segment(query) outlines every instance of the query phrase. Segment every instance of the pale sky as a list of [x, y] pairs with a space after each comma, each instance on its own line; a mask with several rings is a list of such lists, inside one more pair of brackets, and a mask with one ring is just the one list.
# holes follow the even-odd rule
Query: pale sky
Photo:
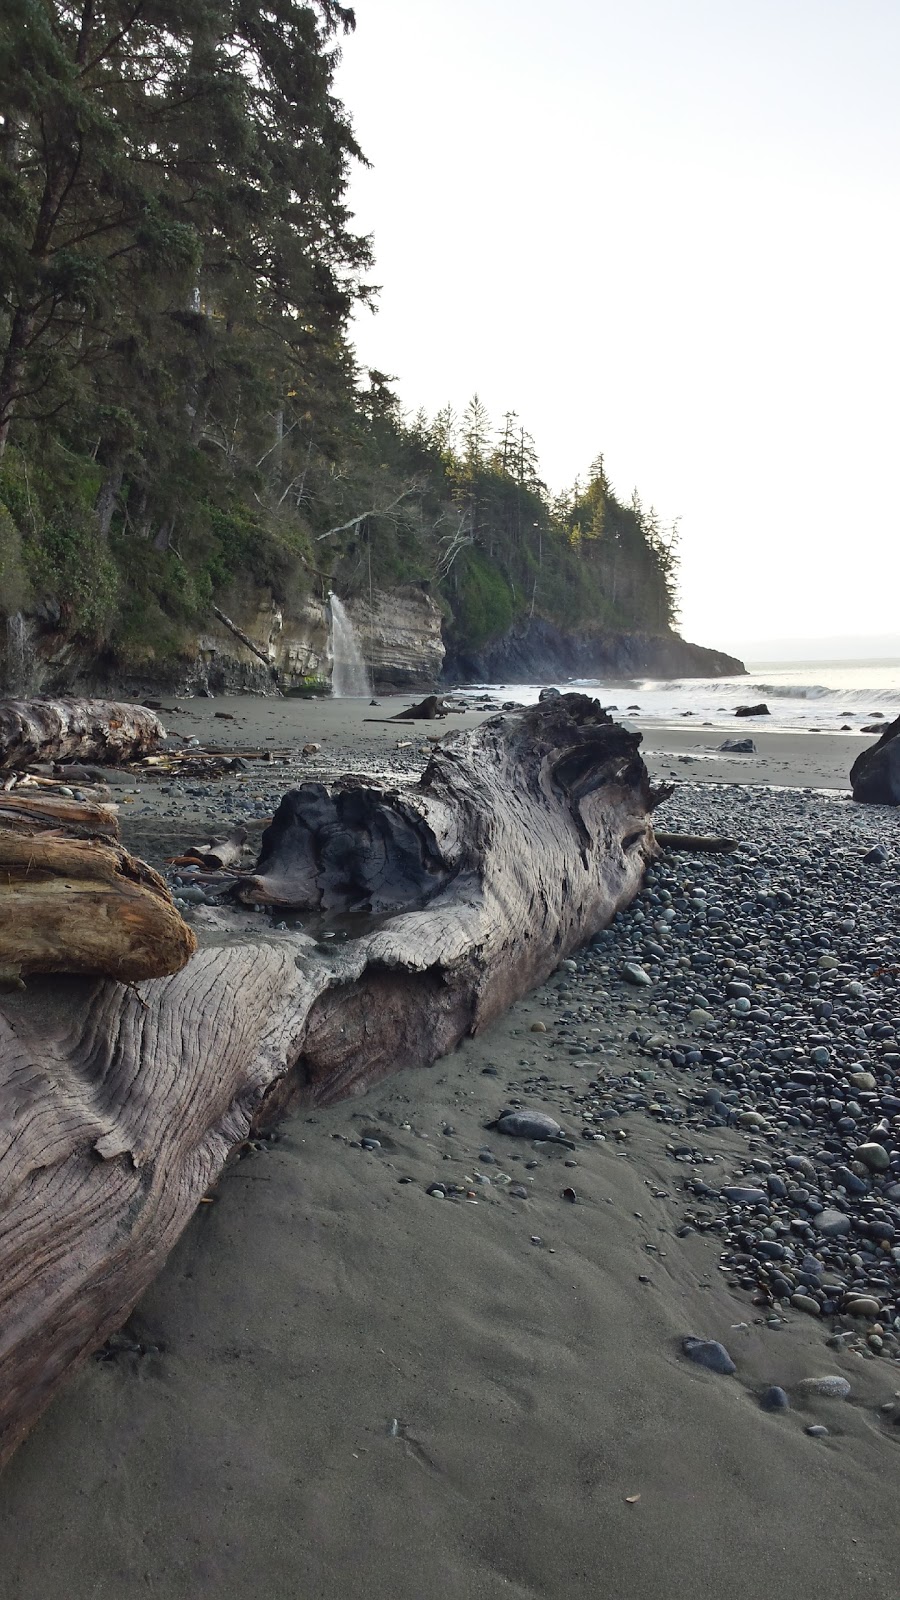
[[900, 415], [900, 210], [898, 206], [900, 7], [896, 0], [481, 0], [357, 0], [357, 32], [346, 40], [337, 85], [373, 167], [355, 176], [350, 197], [360, 226], [374, 235], [380, 310], [357, 319], [356, 342], [361, 361], [391, 373], [406, 407], [463, 406], [476, 389], [495, 418], [513, 408], [534, 435], [551, 488], [568, 485], [602, 450], [610, 479], [625, 499], [635, 486], [666, 520], [682, 518], [682, 632], [709, 645], [811, 636], [900, 634], [900, 534], [895, 466]]

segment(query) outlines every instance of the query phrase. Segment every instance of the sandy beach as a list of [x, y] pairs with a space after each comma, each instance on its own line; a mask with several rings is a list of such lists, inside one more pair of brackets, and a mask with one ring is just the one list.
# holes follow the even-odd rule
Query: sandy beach
[[[739, 1285], [721, 1207], [696, 1226], [696, 1182], [715, 1192], [755, 1171], [781, 1171], [788, 1149], [817, 1150], [815, 1129], [715, 1123], [697, 1108], [721, 1075], [714, 1049], [686, 1069], [660, 1053], [659, 1037], [711, 1046], [732, 1026], [724, 1000], [709, 1028], [664, 1007], [661, 984], [631, 987], [601, 946], [434, 1067], [399, 1074], [367, 1095], [287, 1119], [276, 1138], [235, 1164], [194, 1219], [117, 1343], [83, 1369], [48, 1411], [0, 1479], [0, 1568], [8, 1600], [202, 1600], [425, 1600], [564, 1600], [592, 1596], [753, 1600], [772, 1591], [818, 1600], [826, 1583], [838, 1593], [894, 1595], [900, 1558], [896, 1518], [900, 1360], [889, 1329], [879, 1350], [860, 1321], [769, 1303]], [[247, 818], [257, 831], [279, 793], [302, 778], [352, 770], [414, 775], [432, 734], [478, 721], [479, 712], [409, 727], [377, 721], [401, 705], [244, 699], [182, 702], [169, 727], [234, 750], [269, 746], [275, 757], [219, 784], [117, 783], [125, 839], [161, 859], [164, 841], [217, 822]], [[755, 756], [720, 756], [716, 729], [645, 728], [650, 773], [679, 780], [672, 814], [732, 825], [752, 844], [759, 816], [803, 887], [802, 853], [817, 836], [848, 838], [846, 874], [866, 844], [882, 840], [897, 859], [897, 815], [848, 805], [848, 769], [866, 737], [759, 731]], [[485, 1126], [513, 1099], [558, 1118], [575, 1148], [506, 1138]], [[690, 1334], [723, 1342], [737, 1369], [723, 1376], [686, 1360], [681, 1341]], [[896, 1012], [896, 983], [872, 977], [858, 943], [867, 1005]], [[803, 1383], [828, 1374], [849, 1380], [848, 1400], [808, 1393]], [[708, 895], [738, 899], [727, 861], [709, 867]], [[607, 1100], [590, 1139], [579, 1133], [596, 1082]], [[759, 1395], [771, 1384], [786, 1390], [788, 1410], [762, 1410]], [[684, 858], [675, 871], [699, 884], [697, 862]], [[765, 960], [765, 929], [750, 954]]]

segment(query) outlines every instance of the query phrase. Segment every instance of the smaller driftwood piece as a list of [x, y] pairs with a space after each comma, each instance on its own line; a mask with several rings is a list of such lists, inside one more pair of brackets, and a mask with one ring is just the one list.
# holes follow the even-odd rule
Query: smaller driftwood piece
[[117, 978], [124, 983], [179, 972], [196, 948], [196, 939], [181, 917], [162, 878], [146, 864], [128, 854], [118, 843], [115, 808], [16, 791], [0, 795], [0, 974], [8, 984], [37, 973], [62, 973]]
[[[211, 934], [185, 968], [134, 989], [109, 980], [36, 978], [0, 1005], [0, 1462], [7, 1457], [70, 1370], [124, 1321], [234, 1150], [291, 1104], [327, 1104], [401, 1069], [430, 1062], [494, 1019], [632, 901], [657, 850], [650, 812], [666, 791], [652, 791], [636, 735], [613, 723], [595, 700], [569, 694], [448, 737], [436, 748], [418, 785], [399, 790], [357, 778], [333, 787], [308, 784], [286, 796], [265, 836], [256, 872], [241, 879], [241, 896], [249, 903], [361, 916], [357, 938], [321, 943], [301, 931], [270, 932], [262, 917], [206, 910]], [[106, 879], [136, 873], [143, 893], [152, 886], [107, 843], [103, 860]], [[53, 845], [77, 861], [71, 841]]]

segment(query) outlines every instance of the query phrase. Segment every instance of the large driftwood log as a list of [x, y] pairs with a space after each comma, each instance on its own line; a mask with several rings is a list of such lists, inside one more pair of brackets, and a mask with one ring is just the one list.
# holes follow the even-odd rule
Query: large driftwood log
[[[4, 1002], [0, 1015], [0, 1460], [8, 1456], [70, 1369], [122, 1323], [236, 1146], [292, 1103], [327, 1103], [403, 1067], [428, 1063], [497, 1016], [633, 898], [657, 849], [649, 816], [655, 801], [634, 735], [611, 723], [595, 702], [573, 695], [447, 738], [436, 750], [419, 785], [400, 794], [366, 784], [339, 788], [334, 800], [316, 785], [287, 797], [266, 839], [258, 871], [243, 887], [249, 899], [374, 913], [358, 936], [326, 953], [305, 933], [260, 933], [261, 919], [236, 910], [178, 974], [129, 990], [116, 983], [40, 979]], [[234, 923], [255, 929], [235, 938]]]
[[165, 737], [165, 729], [156, 714], [144, 706], [110, 701], [85, 699], [33, 700], [0, 699], [0, 770], [23, 767], [35, 761], [52, 760], [98, 761], [112, 765], [133, 759], [156, 750]]

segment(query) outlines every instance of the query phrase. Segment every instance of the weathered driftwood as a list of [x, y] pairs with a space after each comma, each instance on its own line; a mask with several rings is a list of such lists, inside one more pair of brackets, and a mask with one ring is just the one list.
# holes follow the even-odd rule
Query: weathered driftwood
[[115, 805], [91, 801], [81, 801], [26, 788], [18, 788], [0, 794], [0, 827], [24, 833], [36, 833], [49, 828], [61, 829], [76, 838], [100, 838], [114, 841], [118, 839], [118, 814]]
[[32, 761], [69, 759], [114, 764], [134, 759], [155, 750], [165, 737], [165, 729], [156, 714], [144, 706], [110, 701], [85, 699], [33, 700], [0, 699], [0, 770], [26, 766]]
[[493, 1019], [631, 901], [656, 850], [650, 815], [655, 798], [638, 752], [639, 738], [616, 726], [584, 696], [569, 696], [521, 714], [493, 719], [474, 732], [452, 735], [436, 750], [419, 785], [400, 794], [367, 785], [341, 789], [333, 803], [317, 788], [285, 803], [267, 839], [260, 869], [243, 892], [263, 901], [288, 881], [303, 904], [379, 912], [358, 936], [325, 952], [304, 933], [266, 933], [261, 917], [206, 911], [210, 923], [230, 916], [255, 931], [223, 939], [218, 930], [181, 973], [130, 990], [112, 982], [39, 979], [0, 1007], [0, 1459], [6, 1458], [72, 1366], [121, 1324], [236, 1146], [292, 1103], [327, 1103], [410, 1065], [427, 1064]]
[[41, 972], [116, 977], [125, 983], [180, 971], [196, 948], [196, 939], [179, 914], [164, 881], [149, 867], [115, 844], [116, 822], [114, 808], [40, 797], [35, 805], [14, 794], [0, 796], [0, 970], [7, 980]]
[[248, 837], [248, 830], [240, 826], [234, 828], [231, 833], [218, 839], [212, 839], [189, 847], [180, 855], [169, 859], [172, 864], [179, 866], [195, 865], [204, 868], [210, 873], [237, 867], [241, 860], [243, 849]]
[[449, 708], [445, 705], [444, 697], [432, 694], [386, 720], [412, 721], [417, 720], [430, 720], [446, 717]]

